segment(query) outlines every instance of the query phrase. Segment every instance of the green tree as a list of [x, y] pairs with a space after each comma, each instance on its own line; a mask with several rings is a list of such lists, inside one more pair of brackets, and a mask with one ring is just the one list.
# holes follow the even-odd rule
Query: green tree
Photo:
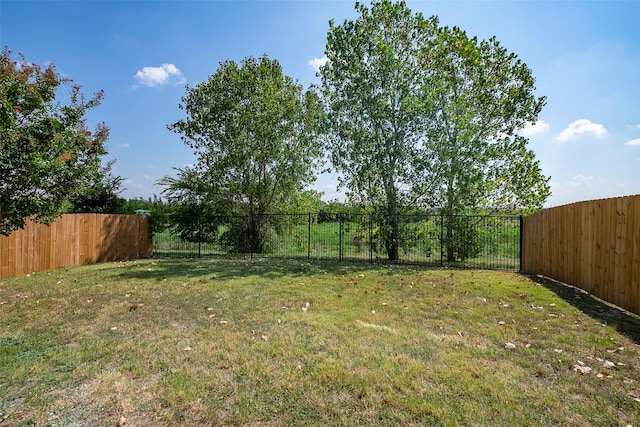
[[247, 227], [248, 249], [255, 252], [262, 249], [261, 231], [263, 214], [281, 210], [315, 179], [315, 171], [323, 155], [319, 135], [323, 109], [316, 92], [303, 90], [302, 86], [284, 74], [278, 61], [269, 59], [266, 55], [258, 59], [249, 56], [239, 64], [230, 60], [221, 63], [216, 72], [205, 81], [187, 89], [180, 108], [185, 110], [187, 117], [167, 127], [171, 130], [182, 135], [183, 142], [194, 149], [198, 162], [193, 168], [193, 179], [202, 183], [195, 189], [203, 201], [222, 202], [236, 213], [247, 215], [249, 219]]
[[190, 242], [204, 243], [214, 241], [218, 236], [218, 227], [223, 223], [222, 218], [231, 214], [230, 206], [220, 199], [217, 186], [212, 182], [204, 180], [197, 169], [186, 167], [188, 168], [176, 168], [177, 177], [165, 177], [159, 180], [158, 184], [164, 186], [163, 194], [168, 198], [171, 207], [168, 212], [168, 223], [181, 239]]
[[408, 203], [407, 195], [418, 175], [416, 164], [425, 125], [425, 105], [421, 102], [425, 76], [417, 62], [420, 50], [435, 36], [434, 19], [426, 20], [419, 14], [414, 16], [404, 3], [373, 2], [371, 9], [356, 2], [356, 9], [361, 15], [354, 21], [346, 21], [341, 25], [330, 24], [326, 49], [327, 62], [320, 71], [325, 99], [327, 103], [328, 119], [332, 131], [329, 137], [329, 147], [333, 164], [343, 177], [340, 184], [347, 187], [349, 197], [352, 201], [369, 207], [379, 219], [389, 260], [397, 260], [399, 255], [398, 214]]
[[527, 141], [516, 132], [536, 118], [546, 100], [534, 96], [534, 80], [528, 67], [498, 44], [495, 38], [480, 42], [456, 28], [440, 27], [437, 17], [425, 18], [420, 14], [413, 14], [403, 1], [374, 0], [369, 8], [356, 2], [359, 18], [336, 25], [331, 21], [327, 39], [326, 54], [328, 61], [320, 70], [331, 130], [329, 145], [332, 163], [343, 175], [350, 197], [369, 207], [380, 223], [380, 232], [390, 260], [398, 259], [399, 237], [398, 214], [406, 205], [438, 210], [449, 218], [447, 230], [449, 260], [453, 262], [455, 247], [461, 247], [459, 239], [453, 239], [456, 228], [464, 229], [453, 215], [471, 212], [475, 207], [538, 209], [549, 195], [548, 178], [544, 177], [532, 151], [526, 148]]
[[[98, 124], [93, 132], [89, 131], [85, 122], [85, 113], [100, 104], [103, 97], [102, 90], [87, 100], [80, 92], [80, 86], [72, 84], [71, 80], [60, 77], [52, 64], [45, 69], [27, 61], [21, 54], [17, 61], [13, 60], [9, 49], [5, 47], [0, 55], [0, 234], [8, 235], [14, 230], [22, 228], [28, 218], [45, 223], [51, 221], [64, 212], [69, 197], [86, 187], [100, 166], [100, 157], [105, 154], [104, 143], [108, 137], [108, 128], [103, 124]], [[69, 102], [65, 104], [56, 101], [56, 91], [61, 87], [70, 86]]]
[[116, 160], [111, 160], [105, 166], [100, 168], [96, 174], [91, 180], [88, 186], [70, 197], [70, 205], [69, 212], [74, 213], [92, 213], [115, 214], [124, 212], [126, 201], [118, 195], [124, 190], [122, 186], [123, 177], [111, 174], [111, 169]]
[[419, 62], [424, 73], [430, 76], [424, 95], [430, 105], [426, 142], [421, 151], [420, 159], [426, 163], [421, 167], [422, 185], [414, 187], [416, 198], [423, 206], [438, 207], [445, 216], [446, 223], [447, 261], [454, 261], [456, 252], [462, 252], [459, 239], [454, 234], [473, 235], [461, 232], [464, 228], [457, 215], [481, 210], [490, 211], [497, 209], [506, 210], [533, 211], [539, 209], [550, 194], [549, 179], [543, 175], [533, 152], [527, 148], [527, 139], [517, 134], [518, 130], [535, 121], [545, 102], [545, 97], [536, 97], [534, 81], [531, 71], [515, 54], [508, 52], [494, 37], [485, 42], [469, 37], [457, 27], [441, 27], [434, 41], [422, 50]]

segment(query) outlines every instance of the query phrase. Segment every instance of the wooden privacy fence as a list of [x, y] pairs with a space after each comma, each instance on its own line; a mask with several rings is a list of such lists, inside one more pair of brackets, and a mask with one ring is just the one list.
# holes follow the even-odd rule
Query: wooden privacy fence
[[148, 217], [144, 215], [71, 214], [62, 216], [48, 226], [29, 221], [24, 229], [15, 231], [10, 236], [0, 236], [0, 279], [35, 272], [94, 263], [148, 257], [152, 256], [152, 241], [148, 226]]
[[522, 230], [522, 272], [540, 274], [578, 287], [602, 299], [634, 313], [640, 314], [640, 195], [582, 202], [546, 209], [524, 218]]

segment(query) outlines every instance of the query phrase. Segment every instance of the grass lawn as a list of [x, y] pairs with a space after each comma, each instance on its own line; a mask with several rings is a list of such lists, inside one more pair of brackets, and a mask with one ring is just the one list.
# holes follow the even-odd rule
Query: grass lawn
[[640, 426], [640, 320], [567, 286], [506, 272], [467, 270], [430, 270], [416, 267], [279, 260], [157, 259], [105, 264], [35, 274], [0, 281], [0, 426], [167, 426], [244, 425], [255, 426], [324, 425], [408, 426], [415, 425], [487, 425]]

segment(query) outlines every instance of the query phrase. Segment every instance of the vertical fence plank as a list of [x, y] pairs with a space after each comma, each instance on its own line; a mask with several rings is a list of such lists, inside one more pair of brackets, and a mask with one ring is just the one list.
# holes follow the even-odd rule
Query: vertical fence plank
[[605, 252], [606, 261], [605, 263], [606, 277], [605, 288], [606, 292], [601, 297], [612, 303], [618, 299], [615, 293], [615, 257], [616, 237], [617, 215], [617, 199], [607, 199], [604, 201], [605, 211], [603, 216], [602, 214], [601, 221], [605, 224], [606, 234], [607, 248]]
[[638, 308], [635, 301], [636, 299], [634, 289], [637, 285], [633, 281], [633, 244], [635, 237], [635, 229], [634, 218], [637, 214], [633, 197], [626, 197], [624, 201], [626, 210], [626, 226], [624, 243], [624, 257], [623, 261], [625, 264], [624, 274], [621, 278], [621, 283], [623, 284], [624, 288], [625, 297], [629, 305], [629, 310], [634, 312]]
[[636, 313], [640, 313], [640, 197], [634, 197], [632, 201], [634, 215], [630, 216], [633, 221], [633, 231], [631, 239], [631, 275], [630, 284], [632, 289], [630, 307], [635, 307], [632, 311]]
[[593, 215], [594, 209], [592, 205], [587, 203], [581, 203], [582, 218], [581, 229], [582, 239], [580, 244], [582, 256], [581, 267], [583, 271], [582, 274], [582, 280], [588, 292], [593, 292], [594, 280], [594, 269], [595, 271], [594, 258], [595, 244], [593, 222]]
[[7, 277], [9, 277], [9, 242], [10, 236], [0, 236], [0, 279]]
[[626, 274], [627, 264], [626, 259], [627, 220], [628, 210], [626, 197], [616, 199], [616, 223], [615, 234], [613, 275], [614, 287], [614, 298], [613, 303], [622, 307], [626, 302], [626, 285], [624, 282]]
[[23, 266], [23, 260], [24, 256], [23, 252], [24, 244], [23, 246], [24, 238], [24, 230], [16, 230], [13, 234], [12, 242], [10, 242], [10, 263], [13, 263], [14, 267], [14, 275], [21, 275], [26, 274], [26, 270]]

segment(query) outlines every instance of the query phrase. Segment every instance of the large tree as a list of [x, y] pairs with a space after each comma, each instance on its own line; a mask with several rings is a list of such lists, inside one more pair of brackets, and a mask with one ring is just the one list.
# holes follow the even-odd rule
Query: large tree
[[325, 54], [328, 60], [321, 70], [324, 99], [327, 103], [328, 119], [332, 131], [328, 137], [332, 163], [343, 176], [341, 184], [347, 187], [349, 198], [370, 208], [381, 218], [383, 239], [389, 259], [398, 260], [399, 235], [397, 218], [400, 208], [408, 203], [407, 196], [418, 176], [417, 159], [427, 117], [422, 95], [426, 77], [418, 62], [421, 49], [430, 44], [435, 35], [435, 22], [413, 14], [403, 3], [373, 2], [371, 9], [356, 2], [356, 9], [360, 14], [360, 18], [337, 25], [331, 20]]
[[532, 211], [540, 208], [550, 193], [548, 178], [543, 175], [533, 152], [527, 148], [527, 139], [517, 133], [528, 123], [535, 122], [545, 102], [545, 97], [536, 97], [534, 81], [531, 71], [514, 53], [509, 53], [494, 37], [487, 41], [469, 37], [459, 28], [442, 27], [431, 44], [424, 47], [419, 62], [424, 73], [429, 75], [429, 85], [425, 87], [424, 96], [431, 107], [421, 158], [424, 162], [421, 185], [414, 188], [417, 200], [426, 206], [440, 208], [446, 219], [446, 244], [448, 261], [455, 261], [456, 228], [464, 223], [458, 215], [481, 210], [486, 212], [500, 209]]
[[[85, 122], [85, 112], [99, 105], [103, 97], [102, 90], [88, 100], [80, 93], [80, 86], [72, 84], [70, 79], [62, 78], [51, 64], [45, 70], [21, 56], [16, 60], [12, 59], [10, 50], [5, 47], [0, 55], [0, 234], [6, 235], [23, 226], [27, 218], [42, 222], [48, 222], [63, 213], [68, 198], [84, 188], [99, 169], [101, 156], [105, 154], [104, 143], [108, 137], [108, 129], [103, 123], [97, 125], [93, 132], [89, 130]], [[69, 101], [65, 104], [56, 101], [56, 93], [62, 87], [70, 87]]]
[[402, 206], [408, 204], [440, 209], [451, 220], [447, 222], [448, 258], [453, 262], [454, 232], [459, 220], [454, 214], [466, 213], [480, 206], [491, 208], [506, 206], [531, 209], [539, 208], [549, 194], [548, 178], [543, 176], [534, 155], [526, 146], [527, 141], [516, 132], [527, 124], [535, 121], [545, 99], [534, 96], [534, 80], [529, 69], [494, 39], [479, 42], [456, 28], [441, 27], [436, 17], [426, 19], [410, 11], [404, 2], [372, 1], [371, 8], [355, 3], [360, 16], [341, 25], [330, 24], [326, 50], [327, 64], [320, 69], [332, 127], [330, 142], [333, 163], [343, 174], [344, 182], [353, 194], [384, 213], [387, 253], [390, 260], [398, 259], [398, 230], [397, 213]]
[[[246, 214], [250, 219], [248, 233], [251, 237], [249, 250], [261, 251], [260, 228], [262, 214], [280, 211], [314, 180], [316, 167], [322, 157], [322, 147], [318, 138], [323, 110], [317, 94], [312, 91], [305, 91], [300, 84], [284, 74], [279, 61], [269, 59], [266, 55], [260, 58], [247, 57], [239, 64], [230, 60], [221, 63], [216, 72], [205, 81], [187, 89], [180, 108], [185, 110], [187, 117], [167, 127], [171, 130], [182, 135], [182, 140], [196, 152], [197, 164], [181, 174], [185, 179], [201, 181], [202, 185], [190, 185], [198, 194], [198, 201], [233, 207], [233, 212]], [[173, 188], [179, 188], [176, 181]]]

